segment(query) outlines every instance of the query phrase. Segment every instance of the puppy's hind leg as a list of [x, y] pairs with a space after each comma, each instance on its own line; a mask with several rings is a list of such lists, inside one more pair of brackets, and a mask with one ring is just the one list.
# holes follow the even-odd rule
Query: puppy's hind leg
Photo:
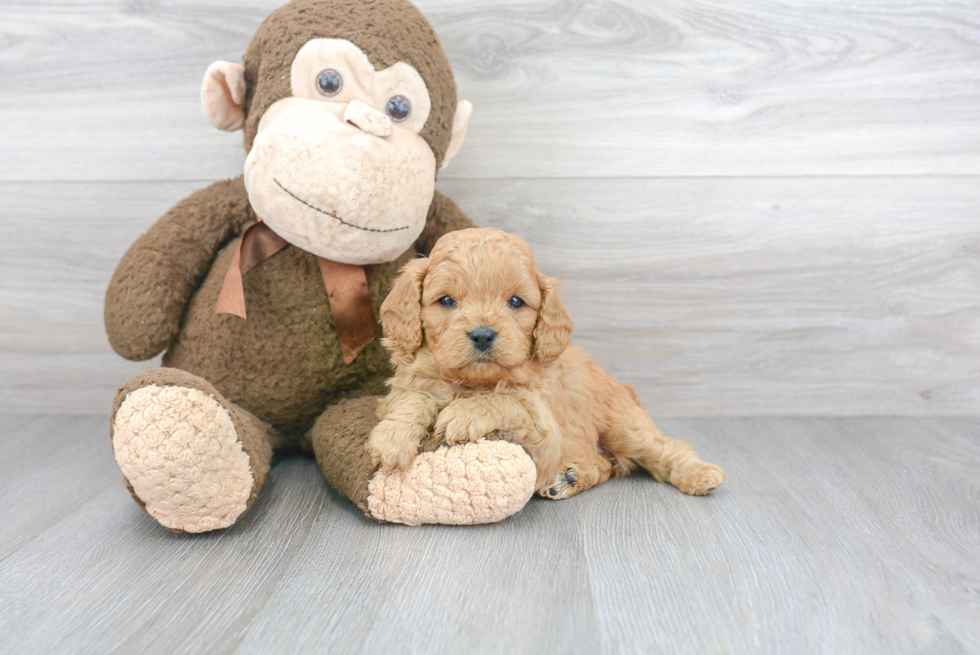
[[601, 438], [601, 444], [627, 467], [618, 467], [617, 473], [625, 473], [632, 464], [638, 464], [648, 471], [657, 481], [669, 483], [688, 495], [707, 495], [714, 491], [725, 479], [725, 473], [719, 466], [702, 461], [690, 444], [665, 436], [642, 407], [630, 398], [612, 408], [610, 424]]
[[613, 471], [613, 466], [608, 459], [597, 453], [593, 452], [590, 456], [570, 460], [566, 458], [562, 463], [560, 470], [549, 487], [539, 490], [538, 494], [546, 498], [557, 500], [568, 498], [608, 480]]

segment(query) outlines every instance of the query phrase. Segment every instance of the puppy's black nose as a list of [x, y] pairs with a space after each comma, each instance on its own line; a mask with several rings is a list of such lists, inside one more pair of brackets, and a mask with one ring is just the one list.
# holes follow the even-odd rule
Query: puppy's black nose
[[486, 326], [482, 326], [473, 329], [468, 334], [470, 339], [478, 350], [485, 352], [491, 348], [498, 333], [493, 329]]

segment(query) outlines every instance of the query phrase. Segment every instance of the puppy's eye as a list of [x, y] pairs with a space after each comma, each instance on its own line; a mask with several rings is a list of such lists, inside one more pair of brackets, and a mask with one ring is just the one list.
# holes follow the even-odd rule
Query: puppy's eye
[[437, 301], [443, 306], [449, 308], [455, 307], [457, 305], [456, 301], [452, 297], [447, 295], [442, 297]]
[[518, 309], [524, 306], [524, 302], [520, 297], [514, 296], [508, 301], [508, 306], [514, 309]]
[[317, 79], [317, 85], [321, 94], [328, 97], [337, 95], [343, 87], [343, 79], [339, 72], [333, 69], [326, 69], [319, 73]]

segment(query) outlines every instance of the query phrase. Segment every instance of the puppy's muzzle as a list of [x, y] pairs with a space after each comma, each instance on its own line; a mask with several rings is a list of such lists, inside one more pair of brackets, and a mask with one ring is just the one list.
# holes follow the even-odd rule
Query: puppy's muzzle
[[481, 326], [469, 331], [468, 336], [475, 348], [481, 352], [487, 352], [493, 345], [497, 337], [497, 333], [494, 329], [487, 326]]

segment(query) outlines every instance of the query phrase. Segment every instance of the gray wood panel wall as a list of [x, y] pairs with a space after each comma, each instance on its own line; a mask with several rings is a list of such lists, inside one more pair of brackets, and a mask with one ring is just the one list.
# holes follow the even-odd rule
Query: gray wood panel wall
[[[664, 415], [752, 415], [973, 414], [980, 408], [980, 7], [974, 2], [759, 2], [615, 0], [419, 0], [440, 34], [455, 68], [460, 95], [476, 105], [468, 142], [439, 183], [478, 223], [510, 230], [531, 242], [546, 273], [565, 278], [564, 295], [577, 321], [576, 343], [638, 391], [652, 413]], [[0, 407], [39, 411], [106, 412], [115, 386], [148, 365], [127, 363], [110, 351], [101, 325], [102, 297], [113, 268], [129, 244], [173, 203], [212, 180], [239, 175], [244, 158], [240, 134], [219, 133], [207, 124], [198, 105], [199, 80], [213, 59], [239, 60], [255, 28], [279, 0], [150, 1], [96, 0], [3, 0], [0, 4]]]

